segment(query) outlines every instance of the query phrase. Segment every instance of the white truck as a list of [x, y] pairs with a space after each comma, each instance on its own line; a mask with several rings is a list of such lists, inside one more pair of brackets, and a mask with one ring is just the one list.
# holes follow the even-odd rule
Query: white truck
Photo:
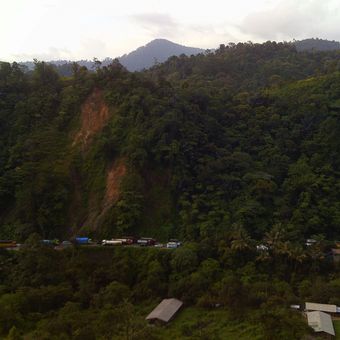
[[171, 249], [175, 249], [181, 246], [182, 243], [179, 241], [175, 239], [170, 239], [166, 246], [167, 246], [167, 248]]
[[103, 246], [118, 246], [123, 244], [123, 240], [117, 239], [114, 239], [110, 240], [103, 240], [102, 243]]

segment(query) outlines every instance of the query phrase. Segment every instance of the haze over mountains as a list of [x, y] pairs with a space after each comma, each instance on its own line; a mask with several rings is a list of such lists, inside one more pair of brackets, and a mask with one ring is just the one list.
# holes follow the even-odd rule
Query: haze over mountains
[[339, 50], [340, 48], [340, 42], [336, 41], [325, 40], [325, 39], [312, 38], [310, 39], [306, 39], [298, 41], [294, 41], [295, 46], [298, 51], [309, 51], [313, 50], [318, 51], [326, 51]]
[[[121, 64], [128, 70], [132, 72], [147, 69], [158, 63], [165, 62], [169, 57], [184, 54], [188, 56], [206, 52], [204, 49], [193, 47], [189, 47], [175, 43], [165, 39], [156, 39], [143, 46], [142, 46], [133, 51], [118, 58]], [[319, 51], [328, 51], [340, 49], [340, 42], [314, 38], [291, 42], [296, 46], [296, 48], [299, 52], [312, 50]], [[49, 63], [56, 65], [60, 74], [66, 76], [72, 75], [71, 61], [67, 60], [56, 60]], [[86, 67], [90, 70], [94, 68], [94, 61], [90, 60], [80, 60], [76, 62], [82, 66]], [[27, 66], [30, 71], [34, 68], [34, 61], [20, 62], [20, 64]], [[101, 61], [103, 66], [106, 66], [112, 62], [114, 58], [108, 57]]]
[[[184, 54], [188, 56], [202, 53], [206, 50], [199, 48], [183, 46], [165, 39], [156, 39], [143, 46], [142, 46], [133, 51], [118, 58], [121, 64], [126, 67], [130, 71], [141, 71], [142, 69], [149, 68], [158, 63], [162, 63], [172, 56], [177, 56]], [[94, 66], [94, 62], [89, 60], [81, 60], [76, 62], [81, 66], [85, 66], [91, 70]], [[67, 60], [59, 60], [55, 61], [51, 61], [51, 63], [59, 67], [65, 64], [70, 64], [71, 62]], [[106, 66], [112, 62], [113, 58], [109, 57], [102, 60], [102, 66]], [[33, 69], [34, 63], [30, 61], [21, 63], [25, 65], [30, 69]], [[67, 69], [63, 70], [60, 70], [62, 74]]]
[[171, 56], [178, 56], [184, 54], [189, 56], [198, 54], [204, 52], [204, 50], [199, 48], [189, 47], [174, 43], [165, 39], [155, 39], [146, 45], [138, 48], [130, 53], [126, 54], [119, 58], [120, 63], [124, 66], [130, 71], [136, 71], [151, 67], [156, 63], [160, 63], [165, 61]]

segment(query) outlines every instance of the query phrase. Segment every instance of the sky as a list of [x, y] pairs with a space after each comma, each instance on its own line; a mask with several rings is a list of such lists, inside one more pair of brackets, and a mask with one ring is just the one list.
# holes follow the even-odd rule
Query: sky
[[246, 41], [261, 42], [269, 40], [284, 41], [314, 37], [340, 41], [340, 0], [166, 0], [8, 0], [1, 0], [0, 21], [0, 61], [23, 61], [35, 59], [42, 60], [52, 60], [61, 59], [74, 60], [110, 57], [114, 58], [130, 52], [156, 38], [164, 38], [187, 46], [205, 48], [216, 48], [223, 43]]

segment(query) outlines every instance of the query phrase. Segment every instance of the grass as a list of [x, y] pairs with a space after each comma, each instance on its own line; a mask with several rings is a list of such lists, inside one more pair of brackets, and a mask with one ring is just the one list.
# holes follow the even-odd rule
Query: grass
[[209, 311], [199, 308], [189, 307], [184, 309], [177, 315], [175, 319], [166, 326], [162, 328], [161, 333], [162, 338], [167, 339], [211, 339], [250, 340], [263, 339], [261, 329], [256, 325], [246, 322], [236, 322], [232, 320], [229, 312], [223, 309], [209, 310]]
[[340, 320], [333, 320], [333, 323], [335, 331], [335, 339], [340, 340]]

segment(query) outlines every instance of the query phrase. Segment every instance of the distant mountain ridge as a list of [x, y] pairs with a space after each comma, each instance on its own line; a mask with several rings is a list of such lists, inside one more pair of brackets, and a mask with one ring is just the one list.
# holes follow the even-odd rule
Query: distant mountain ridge
[[138, 71], [143, 69], [152, 67], [156, 63], [161, 63], [165, 61], [172, 56], [178, 56], [182, 54], [188, 55], [188, 56], [202, 53], [206, 50], [199, 48], [189, 47], [175, 43], [165, 39], [155, 39], [144, 46], [140, 47], [128, 54], [123, 55], [122, 57], [118, 58], [121, 64], [126, 67], [130, 71]]
[[[117, 58], [124, 67], [125, 67], [130, 71], [140, 71], [151, 67], [157, 63], [162, 63], [172, 56], [178, 56], [182, 54], [189, 56], [205, 52], [205, 50], [200, 48], [189, 47], [175, 43], [165, 39], [156, 39], [143, 46], [142, 46], [129, 53]], [[54, 65], [58, 68], [58, 72], [62, 75], [66, 76], [71, 75], [72, 70], [71, 67], [72, 62], [67, 60], [57, 60], [55, 61], [49, 61], [49, 63]], [[94, 61], [88, 60], [81, 60], [76, 62], [81, 66], [85, 66], [90, 70], [94, 68]], [[34, 67], [34, 62], [30, 61], [22, 62], [20, 64], [25, 66], [31, 71]], [[106, 66], [112, 62], [113, 58], [108, 57], [102, 60], [102, 66]]]
[[307, 51], [324, 51], [339, 50], [340, 48], [340, 42], [336, 41], [332, 41], [323, 39], [315, 38], [309, 38], [311, 39], [306, 39], [298, 41], [294, 41], [294, 44], [298, 52]]
[[[204, 49], [193, 47], [189, 47], [175, 43], [165, 39], [156, 39], [143, 46], [142, 46], [129, 53], [117, 58], [123, 66], [127, 68], [130, 71], [140, 71], [144, 69], [147, 69], [158, 63], [165, 62], [169, 57], [184, 54], [188, 56], [206, 52]], [[323, 51], [340, 50], [340, 42], [316, 38], [309, 38], [311, 39], [297, 40], [291, 42], [296, 48], [298, 52], [309, 51]], [[57, 60], [53, 61], [48, 61], [48, 63], [55, 65], [59, 74], [66, 76], [70, 76], [72, 73], [72, 61], [66, 60]], [[90, 60], [81, 60], [76, 61], [79, 65], [87, 67], [89, 70], [94, 69], [95, 62]], [[26, 66], [29, 70], [33, 70], [34, 66], [34, 62], [30, 61], [22, 62], [19, 64]], [[101, 61], [101, 66], [108, 66], [113, 60], [113, 58], [107, 57]]]

